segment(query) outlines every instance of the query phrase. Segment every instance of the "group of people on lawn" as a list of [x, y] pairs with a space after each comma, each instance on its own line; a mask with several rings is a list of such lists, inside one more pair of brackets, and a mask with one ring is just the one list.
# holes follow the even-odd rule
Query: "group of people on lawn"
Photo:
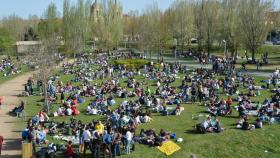
[[3, 76], [5, 77], [20, 73], [21, 73], [21, 67], [17, 67], [11, 58], [8, 55], [8, 57], [1, 60], [0, 63], [0, 72], [4, 72]]
[[[260, 95], [262, 89], [267, 88], [256, 85], [254, 78], [235, 72], [234, 66], [230, 67], [233, 72], [225, 75], [222, 71], [214, 71], [203, 69], [199, 69], [195, 72], [186, 74], [185, 76], [179, 75], [185, 72], [185, 67], [179, 64], [170, 64], [162, 63], [160, 68], [151, 62], [149, 65], [144, 66], [144, 69], [132, 70], [128, 69], [125, 65], [120, 65], [114, 66], [109, 64], [107, 57], [101, 57], [94, 59], [82, 55], [75, 64], [63, 64], [63, 73], [72, 75], [75, 77], [65, 85], [55, 77], [48, 84], [48, 92], [50, 100], [54, 101], [58, 99], [57, 93], [60, 93], [61, 104], [54, 114], [54, 116], [75, 116], [81, 114], [78, 110], [79, 104], [84, 102], [84, 99], [92, 99], [84, 111], [89, 115], [104, 115], [107, 119], [103, 122], [94, 120], [88, 124], [77, 121], [69, 125], [72, 135], [76, 135], [80, 141], [80, 146], [85, 154], [87, 149], [91, 150], [94, 157], [102, 152], [101, 151], [110, 153], [115, 156], [120, 154], [120, 145], [123, 144], [125, 148], [126, 154], [130, 154], [131, 144], [134, 140], [143, 144], [154, 145], [159, 145], [163, 142], [173, 137], [171, 133], [163, 130], [163, 128], [157, 136], [155, 129], [146, 130], [141, 130], [140, 137], [136, 136], [135, 132], [138, 125], [152, 121], [152, 112], [160, 113], [164, 116], [171, 115], [180, 115], [184, 108], [181, 104], [199, 102], [205, 106], [210, 115], [200, 123], [196, 125], [196, 130], [203, 133], [210, 132], [221, 132], [224, 130], [217, 116], [224, 116], [231, 115], [233, 111], [232, 107], [234, 102], [238, 103], [236, 109], [238, 110], [240, 118], [237, 124], [236, 128], [247, 129], [262, 128], [262, 123], [266, 120], [272, 122], [278, 117], [279, 103], [279, 88], [274, 91], [275, 94], [270, 101], [267, 99], [263, 104], [251, 102], [250, 98]], [[31, 120], [33, 126], [41, 125], [44, 130], [44, 122], [50, 122], [49, 117], [39, 113], [35, 118], [40, 118]], [[68, 125], [53, 122], [49, 128], [53, 134], [58, 133]], [[253, 114], [255, 109], [258, 118], [254, 126], [248, 123], [249, 116]], [[66, 154], [70, 157], [76, 154], [73, 150], [72, 146], [73, 142], [69, 141]], [[182, 77], [180, 86], [174, 86], [174, 82]], [[97, 80], [102, 78], [102, 83], [91, 84], [93, 80]], [[76, 82], [82, 82], [81, 86], [74, 86]], [[228, 95], [227, 99], [223, 99], [222, 95]], [[113, 106], [117, 104], [121, 105], [118, 108]], [[69, 96], [66, 100], [64, 96]], [[149, 83], [155, 83], [151, 86]], [[124, 83], [123, 79], [127, 79]]]

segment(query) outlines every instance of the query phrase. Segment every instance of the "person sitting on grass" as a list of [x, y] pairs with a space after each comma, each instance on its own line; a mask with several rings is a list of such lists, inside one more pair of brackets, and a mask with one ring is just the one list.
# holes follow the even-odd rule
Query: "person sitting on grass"
[[24, 101], [21, 101], [20, 105], [17, 107], [16, 107], [11, 111], [10, 112], [10, 113], [15, 114], [21, 113], [25, 108], [25, 104]]
[[214, 117], [212, 119], [211, 116], [208, 116], [207, 119], [203, 120], [201, 123], [196, 125], [196, 130], [197, 130], [202, 133], [206, 133], [208, 132], [213, 133], [211, 132], [219, 133], [223, 131], [224, 129], [221, 127], [220, 122], [219, 120]]
[[172, 113], [174, 115], [181, 115], [181, 112], [184, 111], [184, 107], [181, 107], [180, 103], [179, 105], [178, 103], [175, 109]]
[[262, 128], [263, 126], [263, 124], [260, 118], [257, 118], [255, 125], [255, 128]]
[[238, 126], [242, 128], [239, 129], [246, 130], [251, 130], [255, 129], [255, 125], [249, 124], [248, 119], [248, 117], [244, 117], [244, 119], [241, 123], [240, 121], [241, 125], [242, 126]]

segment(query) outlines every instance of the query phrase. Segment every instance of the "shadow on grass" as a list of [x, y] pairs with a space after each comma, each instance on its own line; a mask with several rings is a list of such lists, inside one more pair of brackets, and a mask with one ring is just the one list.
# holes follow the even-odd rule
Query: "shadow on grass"
[[227, 115], [226, 118], [231, 118], [238, 119], [240, 117], [238, 116]]
[[192, 129], [188, 129], [190, 130], [187, 130], [183, 133], [190, 134], [198, 134], [203, 135], [203, 133], [196, 131], [198, 130]]
[[1, 158], [21, 158], [23, 156], [19, 155], [1, 155]]
[[[21, 150], [21, 141], [20, 139], [16, 139], [12, 138], [13, 139], [5, 139], [5, 144], [3, 146], [3, 151], [16, 150]], [[2, 158], [2, 154], [1, 157]]]

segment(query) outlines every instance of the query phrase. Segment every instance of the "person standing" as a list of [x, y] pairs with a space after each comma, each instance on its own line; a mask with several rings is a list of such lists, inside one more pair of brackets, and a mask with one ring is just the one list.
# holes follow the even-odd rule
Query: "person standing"
[[121, 156], [121, 151], [120, 147], [121, 143], [122, 135], [116, 128], [115, 131], [113, 138], [113, 152], [114, 150], [113, 155], [114, 157], [119, 156]]
[[1, 155], [2, 147], [4, 140], [3, 136], [0, 135], [0, 157]]
[[3, 97], [1, 95], [0, 97], [0, 110], [2, 107], [3, 101]]
[[133, 135], [130, 130], [127, 130], [126, 134], [125, 135], [125, 142], [126, 154], [129, 155], [130, 153], [130, 146], [133, 136]]
[[83, 132], [83, 136], [84, 146], [84, 151], [83, 153], [85, 156], [87, 148], [89, 148], [92, 152], [91, 140], [92, 136], [89, 130], [89, 127], [86, 127]]

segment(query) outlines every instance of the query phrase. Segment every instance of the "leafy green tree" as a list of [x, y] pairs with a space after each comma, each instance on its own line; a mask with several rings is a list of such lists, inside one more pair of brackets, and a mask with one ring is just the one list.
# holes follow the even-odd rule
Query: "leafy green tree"
[[15, 42], [16, 42], [15, 37], [13, 37], [11, 33], [6, 29], [4, 28], [0, 28], [0, 52], [7, 54], [11, 54], [15, 52], [15, 46], [14, 48]]
[[122, 8], [120, 4], [118, 3], [116, 4], [113, 0], [109, 0], [107, 1], [103, 1], [103, 3], [101, 3], [101, 14], [100, 18], [97, 19], [97, 21], [93, 21], [93, 25], [92, 29], [93, 33], [93, 39], [97, 39], [98, 41], [97, 42], [101, 48], [105, 48], [110, 52], [113, 48], [118, 47], [119, 42], [122, 40], [123, 36], [123, 27], [122, 12]]
[[191, 38], [194, 36], [194, 21], [193, 8], [190, 1], [186, 0], [177, 0], [179, 1], [174, 1], [170, 9], [171, 14], [171, 25], [170, 29], [172, 30], [173, 38], [176, 38], [180, 44], [181, 46], [181, 50], [182, 52], [184, 51], [184, 47], [187, 43], [189, 46]]
[[268, 33], [269, 26], [268, 28], [266, 25], [266, 19], [265, 12], [269, 10], [270, 9], [272, 5], [271, 1], [255, 0], [244, 0], [240, 1], [238, 14], [240, 22], [239, 24], [241, 33], [242, 33], [241, 39], [243, 44], [252, 54], [252, 61], [255, 61], [255, 54], [257, 50], [264, 42]]

